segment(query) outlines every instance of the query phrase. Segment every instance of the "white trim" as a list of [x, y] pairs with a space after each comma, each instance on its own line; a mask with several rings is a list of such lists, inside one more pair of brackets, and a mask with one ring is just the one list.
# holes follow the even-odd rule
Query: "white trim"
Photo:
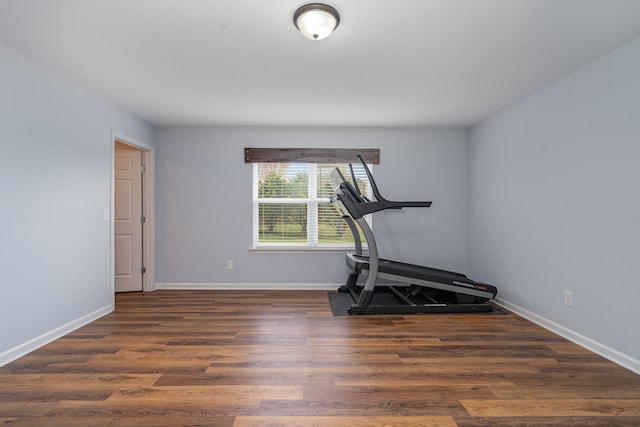
[[640, 374], [640, 361], [581, 334], [574, 331], [525, 309], [517, 305], [499, 298], [494, 300], [497, 305], [506, 309], [518, 315], [587, 349], [637, 374]]
[[320, 290], [335, 291], [343, 284], [333, 283], [155, 283], [156, 290]]
[[116, 141], [116, 139], [126, 144], [134, 146], [142, 150], [147, 151], [153, 151], [154, 147], [145, 143], [113, 130], [112, 131], [112, 139]]
[[143, 151], [143, 155], [145, 168], [145, 178], [143, 185], [147, 196], [143, 198], [145, 216], [146, 220], [144, 224], [144, 234], [143, 236], [145, 248], [143, 256], [143, 264], [146, 268], [143, 283], [143, 291], [147, 292], [155, 290], [155, 151], [151, 149], [147, 151]]
[[252, 166], [252, 244], [254, 247], [256, 243], [259, 242], [259, 216], [257, 213], [259, 209], [258, 194], [259, 196], [259, 186], [257, 177], [259, 172], [259, 163], [253, 163]]
[[110, 188], [109, 215], [109, 274], [110, 292], [111, 298], [110, 303], [112, 307], [115, 307], [115, 224], [114, 220], [115, 210], [115, 151], [116, 133], [112, 130], [111, 141], [110, 174], [110, 180], [109, 184]]
[[155, 290], [155, 227], [154, 223], [155, 213], [155, 192], [154, 188], [155, 178], [155, 151], [154, 147], [118, 132], [112, 130], [111, 176], [110, 237], [110, 254], [111, 260], [110, 264], [112, 305], [115, 305], [115, 269], [114, 220], [115, 198], [114, 180], [115, 178], [115, 146], [116, 140], [142, 150], [143, 160], [145, 167], [145, 179], [143, 183], [143, 191], [145, 195], [143, 199], [143, 208], [146, 220], [143, 226], [143, 243], [144, 247], [143, 260], [143, 264], [146, 268], [146, 272], [143, 278], [143, 291], [151, 291]]
[[0, 367], [1, 367], [35, 350], [80, 328], [112, 312], [114, 305], [109, 305], [52, 330], [41, 335], [4, 352], [0, 354]]
[[[295, 253], [322, 252], [333, 252], [346, 254], [355, 250], [353, 245], [350, 247], [346, 246], [340, 247], [341, 246], [321, 245], [312, 246], [310, 245], [300, 244], [299, 246], [278, 244], [261, 244], [258, 246], [249, 248], [249, 252], [260, 253], [270, 253], [274, 252]], [[367, 246], [363, 244], [363, 250], [368, 250]]]

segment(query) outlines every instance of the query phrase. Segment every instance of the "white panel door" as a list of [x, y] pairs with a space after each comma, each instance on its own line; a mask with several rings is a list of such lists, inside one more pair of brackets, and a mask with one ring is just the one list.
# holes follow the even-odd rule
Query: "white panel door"
[[114, 238], [115, 244], [115, 292], [142, 291], [143, 287], [142, 256], [143, 247], [142, 242], [142, 162], [142, 151], [138, 149], [116, 142], [115, 153], [115, 207], [114, 222], [115, 234]]

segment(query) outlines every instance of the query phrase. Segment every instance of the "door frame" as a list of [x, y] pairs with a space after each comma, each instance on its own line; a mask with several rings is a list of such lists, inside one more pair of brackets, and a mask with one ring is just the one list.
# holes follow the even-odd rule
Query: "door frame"
[[111, 190], [110, 211], [110, 277], [112, 301], [112, 306], [115, 307], [115, 181], [115, 147], [116, 141], [133, 147], [142, 151], [142, 156], [145, 172], [142, 185], [143, 195], [142, 207], [145, 218], [143, 225], [143, 265], [146, 269], [143, 279], [143, 292], [155, 291], [155, 268], [154, 264], [155, 254], [154, 248], [155, 234], [154, 220], [155, 216], [154, 207], [154, 158], [155, 154], [154, 147], [116, 131], [112, 130], [111, 135], [111, 175], [110, 186]]

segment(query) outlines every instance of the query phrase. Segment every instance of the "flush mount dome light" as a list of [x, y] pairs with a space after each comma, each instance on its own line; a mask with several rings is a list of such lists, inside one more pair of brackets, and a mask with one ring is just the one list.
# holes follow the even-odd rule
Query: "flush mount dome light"
[[320, 3], [311, 3], [298, 8], [295, 12], [293, 16], [294, 25], [298, 28], [305, 37], [314, 40], [320, 40], [329, 36], [339, 24], [340, 18], [338, 11], [334, 8], [328, 5]]

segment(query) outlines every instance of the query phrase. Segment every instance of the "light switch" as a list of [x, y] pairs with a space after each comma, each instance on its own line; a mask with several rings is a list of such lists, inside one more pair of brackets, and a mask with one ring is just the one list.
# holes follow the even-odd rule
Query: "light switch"
[[109, 208], [104, 208], [103, 213], [103, 219], [106, 221], [110, 219], [110, 212]]

